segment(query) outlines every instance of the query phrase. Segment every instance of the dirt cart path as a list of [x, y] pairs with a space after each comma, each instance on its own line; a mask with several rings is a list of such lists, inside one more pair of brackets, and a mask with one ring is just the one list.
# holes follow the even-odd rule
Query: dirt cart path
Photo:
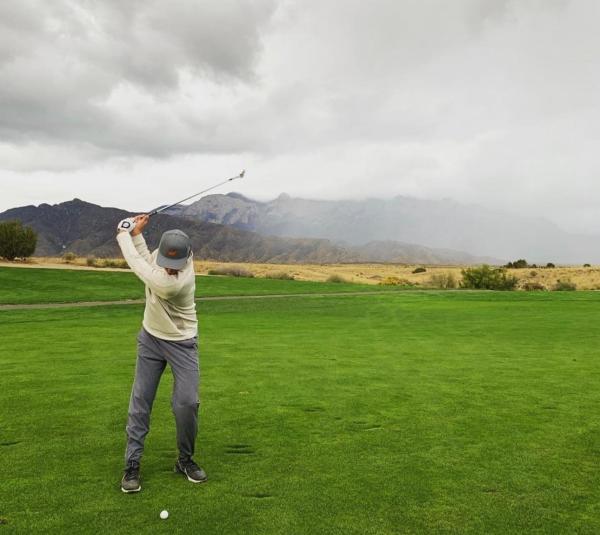
[[[395, 290], [388, 291], [381, 290], [380, 291], [315, 293], [293, 294], [248, 295], [232, 296], [212, 296], [196, 298], [196, 302], [227, 300], [243, 300], [280, 298], [337, 297], [350, 296], [373, 295], [398, 294], [402, 292]], [[124, 305], [137, 305], [146, 303], [144, 299], [138, 299], [134, 300], [94, 301], [63, 303], [16, 304], [6, 304], [0, 305], [0, 311], [37, 309], [76, 308], [105, 306]]]

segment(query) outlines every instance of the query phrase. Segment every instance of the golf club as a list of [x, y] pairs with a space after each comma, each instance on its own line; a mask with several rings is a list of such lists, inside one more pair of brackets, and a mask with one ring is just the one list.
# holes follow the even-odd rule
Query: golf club
[[[172, 204], [166, 206], [162, 206], [155, 209], [148, 213], [149, 218], [166, 210], [198, 196], [208, 192], [232, 181], [243, 178], [245, 174], [245, 170], [242, 170], [238, 175], [221, 182]], [[130, 232], [135, 228], [135, 222], [133, 218], [127, 218], [119, 222], [118, 229], [119, 230]]]
[[212, 190], [225, 184], [232, 181], [243, 178], [245, 174], [245, 170], [242, 170], [239, 175], [230, 178], [224, 181], [210, 187], [200, 192], [194, 194], [179, 201], [169, 205], [160, 207], [148, 213], [149, 218], [150, 217], [163, 211], [173, 207], [186, 201]]

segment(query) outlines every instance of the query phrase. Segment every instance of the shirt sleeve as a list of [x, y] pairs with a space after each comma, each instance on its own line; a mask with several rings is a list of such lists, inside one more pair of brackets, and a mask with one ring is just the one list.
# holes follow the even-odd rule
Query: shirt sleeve
[[173, 275], [169, 275], [163, 268], [157, 268], [144, 258], [143, 254], [139, 252], [134, 244], [133, 237], [127, 232], [118, 232], [117, 239], [123, 255], [132, 270], [150, 289], [160, 297], [164, 299], [169, 299], [179, 294], [183, 286], [183, 278]]
[[151, 254], [148, 248], [145, 239], [141, 233], [134, 236], [131, 236], [133, 245], [134, 245], [136, 250], [144, 260], [151, 264]]

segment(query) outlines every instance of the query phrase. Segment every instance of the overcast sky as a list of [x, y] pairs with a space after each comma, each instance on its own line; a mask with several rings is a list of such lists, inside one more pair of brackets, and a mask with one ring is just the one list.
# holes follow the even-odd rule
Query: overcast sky
[[99, 204], [144, 210], [175, 200], [247, 168], [247, 178], [233, 189], [258, 199], [270, 199], [282, 192], [310, 198], [339, 199], [407, 195], [423, 198], [449, 198], [551, 219], [570, 230], [600, 232], [597, 204], [600, 200], [600, 31], [600, 2], [593, 0], [246, 0], [97, 0], [7, 0], [0, 3], [0, 211], [18, 205], [62, 202], [77, 197]]

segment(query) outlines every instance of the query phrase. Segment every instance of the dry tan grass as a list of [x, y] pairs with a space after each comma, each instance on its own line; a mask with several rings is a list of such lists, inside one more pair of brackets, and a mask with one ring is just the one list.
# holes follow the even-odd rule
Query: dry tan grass
[[600, 290], [600, 267], [592, 267], [588, 268], [578, 267], [558, 267], [556, 268], [528, 268], [524, 269], [508, 270], [508, 272], [519, 278], [521, 284], [527, 281], [532, 282], [538, 282], [550, 290], [559, 281], [570, 281], [576, 284], [578, 290]]
[[[461, 279], [462, 266], [424, 266], [428, 270], [424, 273], [413, 274], [412, 272], [418, 265], [380, 264], [277, 264], [233, 263], [199, 260], [195, 262], [196, 273], [204, 275], [210, 270], [222, 266], [239, 266], [250, 271], [257, 277], [263, 277], [276, 273], [286, 273], [293, 276], [296, 280], [325, 281], [332, 275], [337, 275], [350, 282], [376, 285], [386, 278], [391, 277], [407, 280], [419, 286], [427, 287], [432, 273], [453, 273], [457, 280]], [[569, 280], [575, 283], [580, 290], [600, 290], [600, 267], [559, 267], [555, 268], [534, 268], [507, 270], [522, 282], [537, 282], [549, 289], [559, 280]], [[35, 257], [24, 263], [20, 262], [14, 263], [0, 262], [0, 265], [77, 269], [99, 269], [87, 266], [85, 257], [79, 257], [68, 264], [59, 258]], [[105, 270], [124, 271], [116, 268], [101, 268]]]

